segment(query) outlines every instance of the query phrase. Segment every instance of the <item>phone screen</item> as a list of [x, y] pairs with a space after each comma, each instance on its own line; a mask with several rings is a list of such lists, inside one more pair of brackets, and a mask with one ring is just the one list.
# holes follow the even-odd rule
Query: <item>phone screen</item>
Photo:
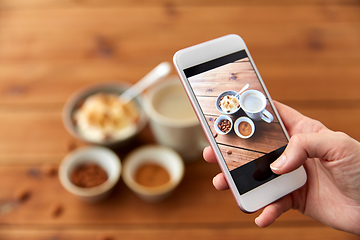
[[[192, 90], [212, 132], [218, 147], [224, 159], [239, 192], [243, 194], [279, 176], [270, 170], [270, 164], [280, 156], [284, 150], [288, 142], [287, 138], [271, 105], [253, 66], [249, 59], [245, 49], [186, 69], [184, 71]], [[250, 84], [243, 93], [236, 95], [246, 84]]]

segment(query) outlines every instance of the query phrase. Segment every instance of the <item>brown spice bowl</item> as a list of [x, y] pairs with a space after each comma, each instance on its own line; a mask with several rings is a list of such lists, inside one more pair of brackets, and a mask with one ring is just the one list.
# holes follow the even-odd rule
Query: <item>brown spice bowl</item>
[[[59, 178], [61, 183], [63, 187], [71, 193], [77, 196], [82, 200], [92, 203], [100, 201], [106, 198], [114, 187], [118, 181], [120, 177], [122, 166], [119, 157], [111, 150], [107, 148], [98, 146], [94, 146], [90, 147], [85, 147], [77, 149], [71, 152], [65, 157], [60, 165], [59, 170]], [[89, 188], [80, 187], [75, 185], [72, 181], [72, 174], [78, 167], [88, 163], [95, 164], [102, 168], [106, 172], [108, 177], [106, 181], [99, 185]]]
[[[216, 120], [214, 123], [214, 127], [216, 132], [217, 133], [221, 135], [223, 135], [228, 134], [231, 130], [233, 126], [233, 124], [232, 120], [229, 116], [225, 115], [220, 115]], [[222, 120], [228, 120], [230, 124], [229, 129], [225, 132], [224, 132], [220, 129], [218, 125]]]
[[[147, 202], [158, 202], [163, 200], [170, 195], [173, 191], [180, 183], [184, 174], [184, 164], [182, 159], [179, 154], [170, 148], [159, 145], [146, 145], [138, 148], [134, 150], [125, 157], [122, 177], [125, 183], [138, 197]], [[163, 185], [157, 186], [144, 186], [136, 181], [136, 174], [140, 167], [146, 164], [155, 164], [161, 167], [169, 173], [169, 181]], [[159, 172], [153, 172], [153, 174], [157, 174]]]
[[[237, 136], [241, 138], [246, 139], [250, 138], [254, 134], [255, 130], [255, 125], [253, 121], [250, 118], [246, 117], [241, 117], [237, 119], [234, 124], [234, 129]], [[245, 135], [241, 134], [239, 130], [239, 125], [243, 122], [247, 122], [251, 127], [251, 133], [247, 135]]]
[[99, 140], [91, 139], [81, 132], [76, 124], [76, 121], [74, 121], [74, 117], [76, 110], [78, 110], [87, 98], [95, 94], [100, 93], [108, 93], [113, 94], [120, 95], [128, 89], [130, 85], [126, 83], [112, 82], [114, 83], [108, 83], [100, 84], [89, 86], [79, 90], [72, 95], [66, 102], [63, 108], [62, 115], [63, 124], [68, 132], [74, 137], [84, 142], [97, 145], [109, 147], [111, 148], [120, 147], [126, 144], [142, 130], [145, 126], [147, 122], [147, 118], [142, 105], [143, 100], [140, 95], [136, 97], [132, 100], [132, 104], [138, 108], [139, 114], [138, 120], [136, 121], [136, 125], [135, 130], [130, 133], [118, 136], [115, 138], [103, 139]]

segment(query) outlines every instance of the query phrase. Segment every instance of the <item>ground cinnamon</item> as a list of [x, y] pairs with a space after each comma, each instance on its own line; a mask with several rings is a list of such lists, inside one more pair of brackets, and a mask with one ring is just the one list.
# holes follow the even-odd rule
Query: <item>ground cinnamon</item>
[[79, 166], [75, 168], [71, 175], [71, 181], [74, 185], [85, 188], [89, 188], [97, 186], [105, 182], [108, 178], [108, 176], [105, 170], [98, 165], [94, 163], [88, 163], [80, 165]]
[[169, 182], [170, 180], [170, 176], [168, 172], [168, 171], [158, 164], [152, 163], [148, 163], [141, 165], [137, 170], [135, 176], [135, 181], [141, 185], [148, 187], [156, 187], [161, 186]]
[[245, 136], [249, 136], [252, 132], [252, 128], [250, 124], [247, 122], [244, 121], [240, 123], [238, 128], [241, 135]]

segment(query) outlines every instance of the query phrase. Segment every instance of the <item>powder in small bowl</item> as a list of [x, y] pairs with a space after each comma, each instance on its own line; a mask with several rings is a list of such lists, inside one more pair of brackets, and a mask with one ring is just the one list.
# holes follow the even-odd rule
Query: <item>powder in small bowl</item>
[[158, 187], [164, 185], [170, 181], [170, 176], [167, 170], [165, 169], [161, 166], [157, 164], [153, 163], [148, 163], [141, 165], [137, 170], [135, 176], [135, 180], [137, 183], [146, 187]]
[[251, 123], [249, 123], [245, 121], [244, 121], [240, 123], [238, 129], [239, 127], [239, 131], [241, 135], [245, 136], [249, 136], [252, 132], [252, 128], [250, 124]]
[[79, 187], [88, 188], [90, 188], [98, 186], [105, 182], [108, 178], [107, 172], [102, 168], [98, 165], [94, 163], [87, 163], [85, 164], [79, 165], [79, 166], [75, 168], [71, 175], [71, 182], [75, 185]]

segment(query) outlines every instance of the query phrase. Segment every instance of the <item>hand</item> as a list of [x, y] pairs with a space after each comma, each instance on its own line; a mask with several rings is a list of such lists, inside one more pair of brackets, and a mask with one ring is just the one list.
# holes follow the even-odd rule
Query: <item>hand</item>
[[[272, 172], [279, 174], [284, 174], [292, 171], [303, 165], [307, 173], [307, 183], [301, 188], [266, 206], [260, 215], [254, 220], [259, 227], [265, 227], [271, 224], [283, 213], [291, 209], [297, 209], [302, 213], [315, 219], [333, 228], [360, 235], [360, 143], [343, 133], [331, 131], [318, 121], [306, 117], [288, 106], [275, 102], [276, 107], [291, 138], [285, 151], [276, 161], [271, 164]], [[219, 173], [212, 181], [216, 189], [223, 190], [228, 189], [228, 185], [223, 174]], [[206, 147], [203, 153], [205, 160], [209, 162], [217, 162], [211, 147]]]

